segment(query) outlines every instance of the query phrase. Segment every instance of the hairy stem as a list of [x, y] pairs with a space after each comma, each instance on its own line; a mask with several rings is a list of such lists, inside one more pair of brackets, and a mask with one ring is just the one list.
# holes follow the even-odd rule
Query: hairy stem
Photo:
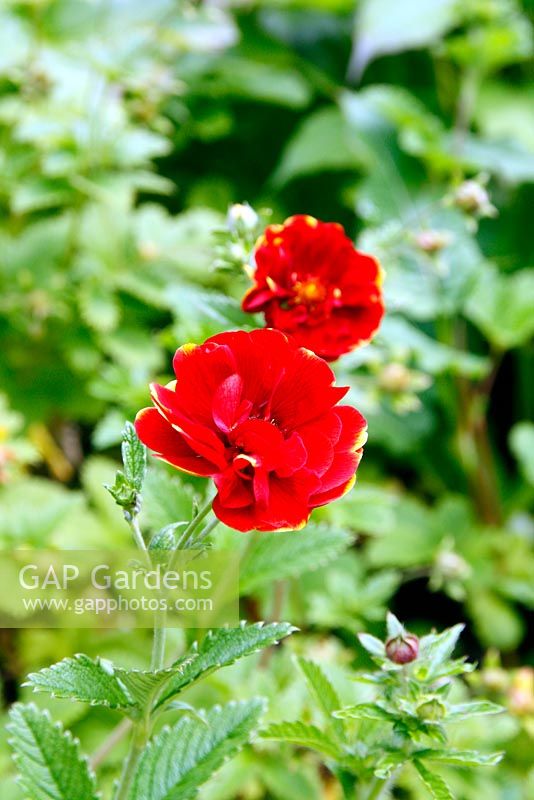
[[155, 616], [151, 662], [151, 671], [157, 671], [163, 669], [164, 665], [166, 634], [166, 611], [158, 611]]
[[145, 719], [135, 724], [132, 735], [128, 754], [122, 772], [115, 796], [115, 800], [127, 800], [131, 786], [136, 767], [148, 740], [149, 734], [148, 714]]

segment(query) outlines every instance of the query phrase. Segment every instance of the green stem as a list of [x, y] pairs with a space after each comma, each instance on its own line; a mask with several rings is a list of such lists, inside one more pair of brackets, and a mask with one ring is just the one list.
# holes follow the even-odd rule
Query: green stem
[[136, 543], [140, 550], [146, 553], [147, 551], [147, 546], [145, 541], [136, 516], [132, 515], [130, 519], [127, 518], [134, 537]]
[[149, 730], [148, 720], [147, 718], [135, 724], [128, 753], [122, 772], [115, 796], [115, 800], [127, 800], [128, 795], [130, 790], [136, 767], [148, 740]]
[[[115, 800], [127, 800], [136, 767], [149, 738], [150, 726], [150, 708], [147, 708], [145, 717], [134, 725], [129, 749], [115, 796]], [[166, 611], [159, 611], [155, 616], [151, 663], [151, 670], [156, 671], [164, 667], [166, 635]], [[209, 498], [183, 531], [181, 541], [187, 543], [211, 510], [213, 498]], [[136, 516], [128, 520], [138, 547], [149, 557], [149, 553]], [[215, 526], [215, 522], [207, 526], [208, 534]], [[172, 558], [168, 568], [172, 568]]]
[[156, 613], [155, 617], [153, 639], [151, 663], [151, 671], [157, 671], [163, 669], [164, 663], [166, 636], [166, 611], [161, 611]]
[[212, 509], [213, 498], [209, 497], [207, 501], [198, 509], [197, 513], [181, 534], [179, 547], [175, 550], [168, 566], [169, 571], [173, 568], [178, 550], [181, 549], [181, 544], [187, 548], [188, 543], [202, 522]]
[[365, 800], [379, 800], [383, 795], [391, 786], [393, 782], [393, 777], [388, 778], [390, 779], [385, 780], [375, 777], [370, 785], [369, 793], [366, 796]]

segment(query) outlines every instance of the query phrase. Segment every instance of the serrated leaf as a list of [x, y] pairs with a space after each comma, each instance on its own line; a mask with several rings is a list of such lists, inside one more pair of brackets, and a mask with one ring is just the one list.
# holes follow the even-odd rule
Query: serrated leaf
[[175, 674], [185, 667], [186, 661], [180, 666], [156, 672], [129, 670], [115, 667], [112, 663], [102, 659], [94, 660], [83, 654], [79, 654], [72, 658], [67, 658], [50, 667], [28, 676], [27, 684], [37, 692], [45, 692], [57, 698], [70, 699], [120, 710], [133, 716], [142, 711], [156, 691]]
[[426, 751], [418, 751], [417, 756], [418, 759], [424, 759], [445, 764], [471, 767], [482, 766], [496, 766], [502, 759], [504, 753], [480, 753], [476, 751], [444, 750], [430, 750]]
[[94, 777], [90, 771], [87, 761], [81, 756], [78, 743], [68, 731], [64, 731], [59, 723], [54, 723], [47, 712], [38, 710], [34, 705], [25, 705], [17, 704], [11, 708], [8, 730], [16, 764], [20, 774], [20, 784], [31, 800], [96, 800], [97, 796]]
[[336, 711], [335, 716], [340, 719], [365, 719], [391, 722], [395, 722], [397, 717], [374, 703], [363, 703], [346, 707]]
[[210, 631], [198, 647], [194, 645], [188, 653], [173, 666], [181, 669], [180, 673], [171, 678], [158, 699], [157, 706], [160, 706], [201, 678], [220, 668], [230, 665], [237, 660], [276, 643], [281, 639], [289, 635], [296, 629], [288, 623], [275, 623], [265, 624], [260, 622], [248, 625], [244, 623], [238, 628], [222, 628]]
[[449, 788], [441, 776], [432, 772], [423, 764], [419, 761], [415, 760], [414, 765], [420, 776], [423, 782], [430, 792], [434, 800], [455, 800]]
[[297, 576], [320, 567], [332, 560], [350, 546], [353, 536], [345, 530], [322, 526], [308, 526], [302, 531], [273, 533], [266, 537], [261, 534], [254, 534], [240, 566], [240, 592], [247, 594], [276, 580]]
[[322, 731], [314, 725], [306, 724], [299, 721], [293, 722], [284, 722], [271, 724], [267, 728], [260, 732], [260, 736], [266, 739], [286, 742], [311, 749], [321, 753], [334, 759], [339, 759], [344, 755], [334, 742]]
[[307, 684], [317, 703], [327, 717], [327, 721], [334, 731], [337, 737], [343, 742], [345, 738], [345, 730], [343, 720], [332, 716], [334, 712], [340, 709], [341, 705], [340, 699], [330, 681], [320, 666], [314, 662], [299, 656], [297, 661], [306, 679]]
[[198, 790], [225, 761], [229, 757], [236, 753], [248, 740], [257, 723], [264, 706], [262, 700], [253, 700], [245, 702], [229, 704], [221, 708], [216, 707], [205, 713], [205, 723], [195, 718], [184, 718], [173, 727], [164, 729], [148, 746], [141, 756], [127, 800], [189, 800], [197, 795]]
[[124, 467], [125, 476], [138, 493], [141, 491], [147, 467], [147, 451], [145, 447], [138, 438], [133, 423], [127, 422], [124, 429], [121, 450]]

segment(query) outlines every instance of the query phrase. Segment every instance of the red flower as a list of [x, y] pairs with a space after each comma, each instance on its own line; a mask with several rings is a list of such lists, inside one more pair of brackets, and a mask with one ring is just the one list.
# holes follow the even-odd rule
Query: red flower
[[340, 224], [334, 223], [323, 223], [310, 216], [292, 216], [282, 225], [270, 225], [256, 245], [254, 283], [243, 299], [243, 309], [248, 312], [264, 311], [267, 325], [293, 335], [299, 345], [306, 347], [327, 360], [333, 360], [370, 340], [377, 330], [385, 312], [381, 292], [381, 268], [375, 259], [356, 250]]
[[325, 362], [278, 331], [263, 329], [218, 334], [199, 346], [188, 344], [178, 350], [174, 358], [174, 369], [177, 379], [165, 387], [153, 383], [151, 390], [155, 407], [143, 409], [137, 416], [135, 425], [139, 438], [160, 458], [181, 470], [197, 475], [212, 477], [218, 490], [213, 506], [216, 517], [239, 531], [293, 529], [305, 526], [313, 509], [340, 497], [352, 487], [366, 437], [366, 421], [354, 407], [336, 405], [349, 389], [334, 386], [335, 376]]

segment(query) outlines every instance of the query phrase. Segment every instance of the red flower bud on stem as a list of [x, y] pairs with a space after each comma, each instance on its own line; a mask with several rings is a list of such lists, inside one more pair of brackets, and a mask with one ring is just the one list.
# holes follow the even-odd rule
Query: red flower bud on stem
[[400, 635], [396, 637], [388, 639], [385, 646], [387, 656], [393, 662], [397, 664], [405, 664], [413, 662], [417, 658], [419, 650], [419, 639], [414, 635], [407, 633], [404, 635]]

